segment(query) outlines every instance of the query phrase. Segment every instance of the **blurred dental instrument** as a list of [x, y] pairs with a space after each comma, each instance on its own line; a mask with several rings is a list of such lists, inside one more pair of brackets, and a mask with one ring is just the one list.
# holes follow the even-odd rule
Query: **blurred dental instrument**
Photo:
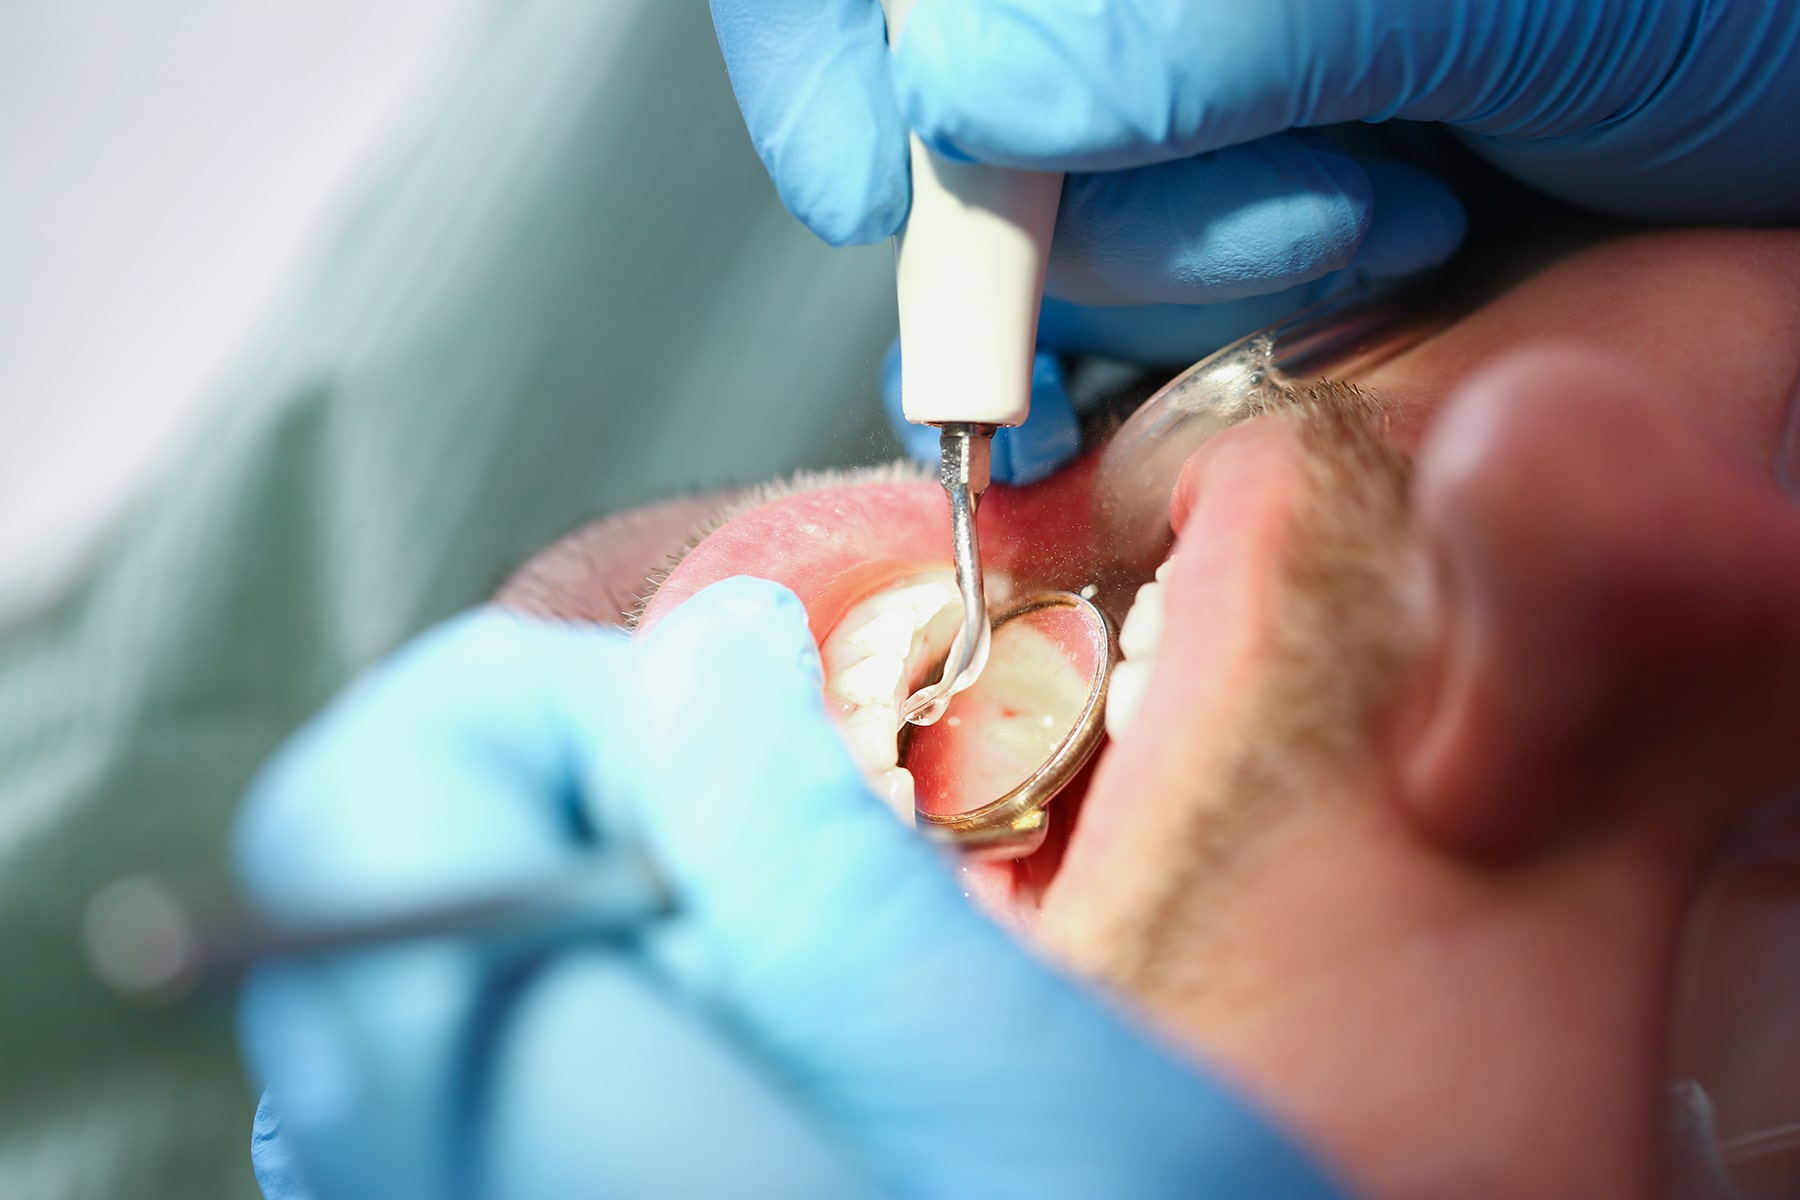
[[[1046, 267], [1063, 177], [1061, 173], [1011, 170], [948, 160], [929, 150], [915, 133], [911, 138], [911, 209], [907, 224], [896, 238], [896, 273], [903, 362], [902, 405], [907, 421], [941, 428], [941, 481], [951, 504], [953, 558], [964, 615], [940, 678], [909, 697], [901, 715], [913, 725], [931, 725], [942, 717], [951, 697], [974, 683], [985, 666], [990, 636], [976, 522], [979, 501], [990, 480], [991, 440], [996, 427], [1022, 425], [1029, 413], [1033, 356]], [[913, 0], [883, 0], [891, 46], [897, 45]]]
[[308, 957], [446, 936], [483, 938], [509, 943], [549, 944], [572, 937], [626, 936], [675, 910], [667, 885], [642, 855], [620, 852], [598, 856], [563, 873], [478, 899], [402, 909], [365, 919], [286, 925], [251, 912], [237, 904], [196, 904], [161, 882], [143, 876], [114, 881], [93, 898], [83, 919], [82, 944], [89, 966], [104, 983], [128, 999], [153, 1005], [178, 1001], [204, 986], [232, 984], [247, 970], [266, 961]]

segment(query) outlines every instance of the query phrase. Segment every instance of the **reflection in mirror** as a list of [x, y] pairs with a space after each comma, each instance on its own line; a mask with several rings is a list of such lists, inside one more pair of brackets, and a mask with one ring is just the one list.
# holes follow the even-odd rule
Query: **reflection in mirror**
[[1054, 592], [1031, 596], [994, 613], [991, 657], [978, 683], [955, 698], [943, 720], [933, 726], [915, 728], [902, 752], [902, 763], [913, 775], [920, 823], [967, 847], [979, 843], [995, 854], [1019, 857], [1043, 841], [1042, 808], [1076, 775], [1102, 741], [1105, 691], [1116, 652], [1114, 633], [1097, 607], [1079, 595]]

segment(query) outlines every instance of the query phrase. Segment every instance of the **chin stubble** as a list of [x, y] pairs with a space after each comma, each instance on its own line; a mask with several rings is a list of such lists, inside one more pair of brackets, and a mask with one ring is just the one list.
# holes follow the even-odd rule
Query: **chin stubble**
[[1230, 891], [1234, 876], [1253, 863], [1295, 806], [1349, 801], [1343, 779], [1364, 777], [1374, 762], [1374, 724], [1390, 700], [1412, 643], [1401, 592], [1407, 564], [1410, 464], [1382, 433], [1383, 411], [1372, 395], [1350, 385], [1328, 380], [1295, 391], [1266, 415], [1293, 424], [1304, 455], [1307, 483], [1295, 511], [1295, 527], [1279, 560], [1267, 649], [1250, 688], [1235, 700], [1230, 727], [1195, 731], [1209, 742], [1211, 768], [1184, 795], [1158, 799], [1158, 808], [1177, 814], [1156, 862], [1141, 865], [1153, 886], [1094, 929], [1103, 936], [1084, 938], [1087, 961], [1074, 964], [1142, 1003], [1176, 988], [1187, 997], [1208, 984], [1209, 967], [1231, 953]]

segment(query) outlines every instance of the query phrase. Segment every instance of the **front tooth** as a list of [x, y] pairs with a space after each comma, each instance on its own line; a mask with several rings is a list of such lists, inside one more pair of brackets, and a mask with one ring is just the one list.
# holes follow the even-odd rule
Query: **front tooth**
[[927, 577], [865, 599], [842, 619], [821, 648], [827, 688], [844, 741], [871, 788], [907, 823], [913, 820], [913, 781], [909, 772], [897, 766], [897, 732], [901, 725], [898, 708], [932, 619], [956, 598], [953, 576], [945, 571], [941, 580]]
[[[907, 687], [919, 667], [945, 654], [961, 619], [960, 599], [952, 571], [940, 571], [865, 599], [845, 615], [820, 648], [827, 684], [845, 742], [872, 789], [904, 820], [911, 824], [914, 812], [914, 781], [909, 771], [898, 767], [897, 734], [902, 724], [898, 711]], [[1010, 590], [1003, 575], [989, 578], [989, 597], [1002, 600]]]
[[1110, 738], [1120, 738], [1133, 724], [1148, 688], [1152, 664], [1125, 660], [1115, 664], [1109, 683], [1105, 711], [1105, 727]]
[[1159, 565], [1154, 574], [1155, 581], [1161, 583], [1165, 583], [1170, 572], [1174, 561], [1174, 555], [1172, 555]]
[[904, 681], [906, 662], [902, 653], [881, 651], [838, 668], [829, 675], [829, 690], [855, 705], [892, 705]]
[[1104, 722], [1110, 737], [1120, 737], [1133, 724], [1147, 692], [1152, 667], [1161, 643], [1166, 620], [1165, 584], [1173, 558], [1158, 566], [1154, 581], [1141, 586], [1121, 627], [1118, 641], [1122, 660], [1115, 666], [1110, 680]]
[[1163, 583], [1151, 582], [1141, 586], [1120, 630], [1119, 641], [1120, 652], [1128, 659], [1147, 661], [1154, 657], [1162, 637], [1164, 621]]
[[869, 598], [849, 612], [820, 648], [828, 682], [834, 679], [838, 672], [871, 655], [886, 653], [905, 657], [917, 654], [921, 630], [933, 624], [933, 618], [957, 598], [953, 586], [947, 583], [931, 581], [895, 589]]
[[899, 717], [892, 701], [882, 704], [873, 704], [855, 709], [839, 720], [839, 726], [857, 764], [866, 772], [877, 772], [895, 766], [898, 760], [896, 730]]
[[907, 769], [895, 766], [871, 775], [870, 782], [873, 789], [904, 823], [911, 825], [915, 822], [916, 812], [915, 782], [913, 776]]
[[877, 613], [867, 622], [849, 630], [841, 637], [832, 639], [834, 649], [841, 654], [846, 663], [877, 653], [888, 652], [903, 654], [910, 646], [916, 626], [916, 621], [912, 609], [903, 607]]

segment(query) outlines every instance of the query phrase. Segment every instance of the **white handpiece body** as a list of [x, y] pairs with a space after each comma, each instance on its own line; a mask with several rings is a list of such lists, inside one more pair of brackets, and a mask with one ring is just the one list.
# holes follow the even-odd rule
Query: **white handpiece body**
[[[1059, 172], [1023, 171], [949, 160], [933, 152], [914, 134], [911, 138], [912, 203], [907, 225], [896, 240], [897, 293], [903, 362], [902, 397], [904, 416], [914, 424], [1022, 425], [1029, 413], [1032, 362], [1047, 262], [1063, 177]], [[912, 0], [883, 0], [891, 45], [897, 45]]]

